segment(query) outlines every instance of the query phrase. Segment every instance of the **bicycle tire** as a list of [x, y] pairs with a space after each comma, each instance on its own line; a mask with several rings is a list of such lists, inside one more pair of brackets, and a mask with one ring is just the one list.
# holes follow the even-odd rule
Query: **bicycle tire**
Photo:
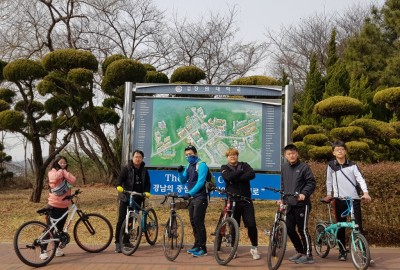
[[[121, 244], [121, 252], [125, 255], [129, 256], [133, 254], [138, 248], [141, 241], [142, 233], [141, 219], [139, 215], [135, 212], [131, 212], [129, 218], [128, 217], [129, 224], [125, 219], [121, 228], [119, 239], [119, 243]], [[125, 228], [126, 224], [128, 224], [128, 232], [126, 235], [125, 231]]]
[[101, 215], [96, 213], [88, 213], [90, 214], [85, 214], [78, 219], [74, 226], [73, 232], [75, 241], [78, 246], [85, 251], [92, 253], [97, 253], [102, 251], [106, 249], [110, 244], [112, 240], [113, 236], [113, 231], [112, 226], [108, 219]]
[[[37, 221], [28, 221], [20, 226], [16, 232], [14, 238], [13, 245], [14, 243], [14, 249], [18, 258], [25, 264], [32, 267], [41, 267], [46, 265], [54, 258], [56, 250], [56, 241], [54, 241], [54, 234], [50, 231], [47, 238], [42, 239], [49, 243], [45, 245], [40, 243], [39, 237], [43, 237], [43, 233], [48, 230], [48, 226], [44, 223]], [[39, 257], [41, 253], [42, 249], [47, 251], [48, 258], [42, 259]]]
[[318, 256], [322, 258], [324, 258], [330, 253], [329, 237], [325, 231], [326, 225], [322, 223], [320, 223], [316, 225], [316, 227], [314, 237], [314, 244], [315, 250]]
[[229, 217], [224, 220], [220, 224], [217, 229], [214, 244], [214, 256], [218, 264], [225, 265], [229, 263], [234, 257], [238, 247], [239, 239], [239, 227], [237, 221], [233, 218]]
[[371, 260], [369, 247], [368, 243], [366, 239], [362, 234], [358, 233], [354, 233], [352, 238], [353, 240], [350, 244], [350, 251], [354, 267], [358, 270], [364, 270], [368, 268]]
[[287, 229], [286, 225], [284, 221], [280, 220], [279, 222], [275, 222], [271, 232], [267, 256], [267, 265], [270, 270], [277, 270], [280, 266], [284, 257], [286, 249], [287, 237]]
[[145, 237], [147, 241], [151, 246], [155, 245], [156, 242], [158, 237], [158, 219], [155, 210], [152, 208], [150, 208], [146, 210], [147, 213], [145, 223], [146, 228], [145, 231]]
[[184, 225], [182, 220], [180, 216], [176, 214], [170, 217], [167, 222], [165, 226], [163, 237], [163, 252], [165, 257], [170, 261], [174, 261], [178, 256], [180, 252], [183, 247], [184, 229]]

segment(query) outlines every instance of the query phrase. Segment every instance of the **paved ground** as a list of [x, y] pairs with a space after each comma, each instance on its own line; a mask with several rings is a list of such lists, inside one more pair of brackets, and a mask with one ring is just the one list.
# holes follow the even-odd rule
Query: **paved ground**
[[[101, 253], [95, 254], [86, 253], [74, 244], [68, 245], [64, 250], [67, 256], [54, 258], [44, 269], [71, 270], [80, 270], [129, 269], [141, 270], [150, 269], [182, 270], [223, 269], [244, 269], [248, 270], [257, 269], [268, 269], [266, 265], [266, 257], [267, 247], [263, 246], [259, 248], [262, 256], [261, 260], [255, 261], [250, 257], [248, 245], [239, 247], [238, 253], [239, 257], [233, 260], [226, 266], [219, 266], [216, 262], [213, 255], [211, 245], [208, 249], [209, 255], [201, 258], [195, 258], [186, 253], [186, 249], [183, 250], [175, 262], [170, 262], [163, 257], [162, 246], [159, 244], [153, 247], [143, 243], [132, 257], [114, 253], [114, 246], [110, 246], [108, 249]], [[351, 260], [344, 262], [338, 262], [337, 257], [338, 251], [333, 249], [326, 259], [315, 257], [316, 262], [312, 265], [297, 265], [288, 261], [287, 258], [295, 251], [290, 247], [286, 253], [286, 257], [279, 269], [339, 269], [341, 270], [354, 269]], [[372, 256], [376, 263], [369, 269], [390, 270], [400, 269], [400, 248], [371, 248]], [[16, 256], [11, 243], [0, 243], [0, 270], [17, 270], [32, 269], [21, 262]]]

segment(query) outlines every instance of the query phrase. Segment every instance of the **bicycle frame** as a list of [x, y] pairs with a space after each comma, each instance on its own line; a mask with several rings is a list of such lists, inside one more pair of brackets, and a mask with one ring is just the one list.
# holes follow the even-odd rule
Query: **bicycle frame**
[[[45, 240], [43, 239], [49, 232], [53, 230], [57, 233], [59, 232], [59, 231], [56, 225], [64, 218], [70, 213], [72, 213], [71, 214], [63, 230], [64, 233], [67, 233], [69, 228], [76, 213], [78, 212], [79, 216], [83, 216], [80, 214], [81, 210], [79, 210], [77, 206], [73, 201], [74, 200], [70, 199], [72, 204], [68, 210], [68, 211], [63, 214], [60, 218], [56, 219], [52, 218], [49, 216], [46, 217], [46, 220], [49, 219], [51, 224], [49, 228], [39, 237], [41, 243], [46, 244], [47, 244], [53, 241], [57, 242], [61, 242], [60, 238], [55, 238], [51, 240]], [[53, 235], [58, 237], [58, 234]]]
[[[129, 218], [132, 212], [138, 213], [140, 210], [142, 213], [141, 224], [142, 228], [142, 232], [145, 232], [147, 229], [146, 223], [147, 211], [137, 203], [135, 201], [133, 198], [133, 196], [142, 196], [145, 200], [142, 193], [138, 193], [133, 191], [123, 191], [125, 192], [129, 194], [130, 194], [129, 203], [128, 207], [127, 208], [126, 219], [124, 220], [129, 220]], [[128, 224], [126, 222], [125, 227], [125, 233], [128, 234], [129, 232]], [[143, 203], [144, 205], [144, 201], [143, 199]]]
[[[337, 244], [341, 245], [344, 250], [345, 248], [342, 242], [337, 238], [338, 229], [343, 228], [350, 228], [352, 231], [350, 235], [351, 235], [351, 244], [354, 244], [354, 235], [355, 233], [359, 233], [358, 226], [355, 222], [353, 204], [353, 199], [350, 197], [345, 197], [348, 207], [348, 209], [344, 211], [341, 215], [342, 217], [346, 216], [350, 214], [350, 222], [340, 222], [334, 223], [332, 219], [331, 209], [330, 202], [328, 205], [329, 219], [329, 223], [324, 221], [320, 221], [319, 223], [323, 222], [326, 226], [327, 225], [324, 231], [326, 233], [331, 236], [328, 243], [330, 247], [331, 248], [335, 247]], [[321, 235], [319, 235], [317, 240], [319, 241]], [[341, 199], [339, 198], [331, 198], [334, 199]]]

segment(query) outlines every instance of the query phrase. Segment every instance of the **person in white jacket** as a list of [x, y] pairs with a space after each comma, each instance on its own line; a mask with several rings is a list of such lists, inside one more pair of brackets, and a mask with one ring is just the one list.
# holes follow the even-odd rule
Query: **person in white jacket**
[[[332, 196], [342, 198], [349, 197], [353, 198], [353, 205], [355, 221], [358, 224], [360, 232], [363, 233], [362, 220], [361, 205], [360, 201], [362, 200], [367, 202], [371, 201], [366, 182], [355, 162], [346, 159], [347, 148], [344, 142], [340, 141], [335, 141], [332, 145], [332, 149], [335, 159], [327, 163], [326, 185], [327, 191], [326, 201], [331, 201]], [[339, 199], [334, 201], [335, 209], [336, 222], [345, 222], [347, 217], [341, 217], [341, 215], [348, 207], [345, 199]], [[347, 258], [347, 252], [342, 245], [339, 248], [339, 260], [344, 262]], [[338, 238], [346, 247], [345, 240], [345, 227], [338, 230]], [[357, 190], [357, 184], [361, 189], [363, 194], [360, 197]]]

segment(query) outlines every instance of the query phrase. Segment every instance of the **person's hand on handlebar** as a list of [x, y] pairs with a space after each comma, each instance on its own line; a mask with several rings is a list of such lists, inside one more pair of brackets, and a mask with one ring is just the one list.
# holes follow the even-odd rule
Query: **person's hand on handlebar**
[[277, 199], [276, 204], [279, 205], [283, 204], [283, 201], [282, 200], [278, 200]]
[[125, 189], [121, 186], [117, 186], [116, 188], [118, 192], [122, 193], [124, 190]]
[[297, 199], [299, 201], [304, 201], [306, 196], [303, 194], [298, 194]]
[[330, 202], [332, 198], [332, 196], [330, 195], [328, 195], [324, 198], [323, 198], [325, 202]]
[[143, 195], [145, 198], [150, 198], [151, 194], [148, 192], [144, 192]]

